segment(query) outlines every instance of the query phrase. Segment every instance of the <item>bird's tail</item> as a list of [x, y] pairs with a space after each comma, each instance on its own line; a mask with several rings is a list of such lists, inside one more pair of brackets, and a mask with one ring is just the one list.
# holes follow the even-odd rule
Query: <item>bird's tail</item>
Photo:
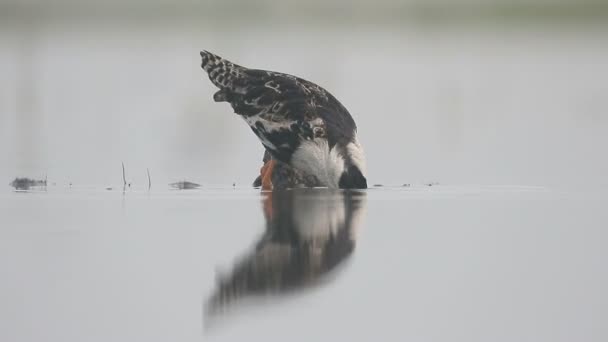
[[218, 102], [223, 101], [228, 101], [227, 96], [231, 93], [235, 92], [238, 81], [244, 77], [243, 71], [246, 69], [210, 52], [204, 50], [200, 52], [202, 58], [202, 62], [201, 66], [207, 73], [212, 83], [221, 90], [214, 95], [214, 100]]

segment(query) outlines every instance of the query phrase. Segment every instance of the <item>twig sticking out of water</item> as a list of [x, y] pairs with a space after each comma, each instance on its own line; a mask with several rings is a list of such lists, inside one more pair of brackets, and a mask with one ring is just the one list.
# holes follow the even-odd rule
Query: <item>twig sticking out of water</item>
[[147, 168], [147, 172], [149, 184], [148, 190], [150, 190], [151, 186], [151, 180], [149, 168]]
[[123, 196], [125, 193], [127, 185], [126, 178], [124, 162], [121, 162], [122, 166], [123, 183]]
[[125, 169], [124, 162], [121, 162], [122, 166], [122, 170], [123, 182], [123, 187], [126, 187], [127, 183], [126, 180]]

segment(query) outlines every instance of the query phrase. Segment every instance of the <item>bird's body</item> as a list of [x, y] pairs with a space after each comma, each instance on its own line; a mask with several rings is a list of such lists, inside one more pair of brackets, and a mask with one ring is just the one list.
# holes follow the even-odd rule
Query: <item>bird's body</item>
[[356, 137], [356, 124], [344, 106], [326, 90], [313, 83], [291, 75], [270, 71], [250, 69], [237, 65], [206, 51], [201, 51], [202, 68], [207, 72], [212, 83], [220, 89], [214, 96], [215, 102], [229, 102], [236, 114], [242, 116], [266, 149], [264, 163], [258, 183], [266, 188], [320, 187], [339, 188], [367, 188], [364, 153]]

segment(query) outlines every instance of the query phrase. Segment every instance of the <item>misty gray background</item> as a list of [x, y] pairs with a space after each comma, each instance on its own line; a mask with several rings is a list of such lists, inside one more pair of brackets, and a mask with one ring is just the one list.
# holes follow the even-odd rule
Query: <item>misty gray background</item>
[[[199, 341], [288, 340], [503, 341], [608, 341], [607, 207], [608, 163], [608, 11], [605, 1], [288, 1], [0, 1], [0, 190], [0, 281], [0, 341]], [[203, 303], [214, 290], [217, 272], [225, 271], [258, 240], [265, 227], [260, 191], [247, 188], [261, 166], [262, 146], [229, 106], [212, 102], [213, 87], [200, 70], [199, 49], [207, 49], [243, 65], [295, 74], [324, 86], [348, 108], [359, 126], [359, 137], [367, 153], [369, 182], [387, 185], [366, 191], [367, 205], [353, 255], [331, 277], [314, 289], [248, 302], [219, 318], [211, 330], [203, 315]], [[48, 175], [49, 191], [16, 193], [7, 184], [16, 176], [43, 178]], [[167, 183], [185, 179], [205, 185], [196, 191], [169, 191]], [[122, 194], [121, 161], [133, 186]], [[147, 192], [146, 168], [151, 170], [153, 187]]]
[[200, 70], [199, 49], [207, 49], [243, 65], [291, 73], [313, 81], [327, 88], [347, 107], [356, 120], [368, 158], [370, 183], [395, 184], [431, 182], [446, 184], [607, 185], [608, 162], [605, 151], [608, 142], [608, 101], [606, 97], [608, 72], [608, 40], [602, 3], [568, 2], [547, 3], [403, 2], [384, 1], [349, 5], [345, 2], [194, 2], [82, 2], [4, 1], [0, 4], [0, 176], [7, 181], [16, 176], [45, 177], [57, 183], [108, 185], [121, 183], [120, 161], [125, 161], [130, 182], [147, 184], [146, 167], [159, 185], [184, 178], [202, 183], [249, 185], [261, 164], [262, 146], [229, 106], [212, 102], [213, 87]]

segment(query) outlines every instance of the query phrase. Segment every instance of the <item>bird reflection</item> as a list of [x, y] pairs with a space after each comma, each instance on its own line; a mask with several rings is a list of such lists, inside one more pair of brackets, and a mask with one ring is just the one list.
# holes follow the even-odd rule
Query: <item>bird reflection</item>
[[355, 246], [355, 233], [364, 211], [365, 199], [365, 192], [322, 189], [298, 189], [264, 193], [263, 208], [266, 224], [265, 231], [252, 249], [236, 262], [228, 275], [218, 275], [216, 288], [205, 306], [205, 317], [210, 318], [226, 311], [245, 299], [255, 296], [274, 296], [287, 293], [292, 293], [316, 284], [323, 280], [352, 254]]

